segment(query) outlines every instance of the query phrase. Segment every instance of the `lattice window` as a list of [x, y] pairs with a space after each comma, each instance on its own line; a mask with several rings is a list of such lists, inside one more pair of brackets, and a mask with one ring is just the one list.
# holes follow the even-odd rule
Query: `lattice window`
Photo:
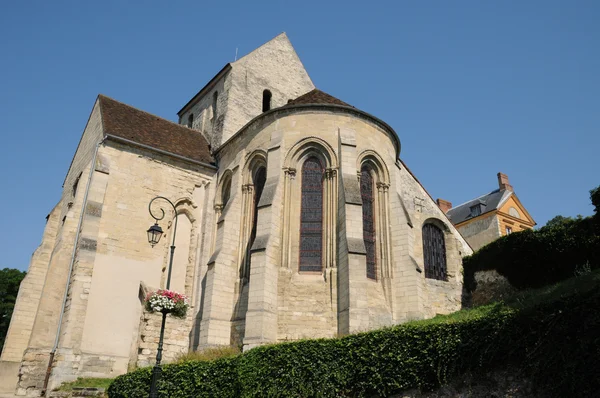
[[376, 244], [376, 240], [374, 200], [374, 184], [372, 168], [368, 165], [364, 165], [361, 169], [360, 187], [362, 203], [363, 238], [366, 250], [366, 273], [368, 278], [373, 279], [377, 279]]
[[434, 279], [443, 280], [447, 280], [446, 255], [446, 251], [443, 231], [435, 225], [428, 223], [423, 226], [423, 242], [424, 264], [426, 278], [430, 278]]
[[320, 161], [315, 157], [310, 157], [304, 163], [302, 171], [300, 241], [299, 264], [299, 271], [322, 271], [322, 254], [323, 244], [322, 240], [323, 228], [323, 167]]

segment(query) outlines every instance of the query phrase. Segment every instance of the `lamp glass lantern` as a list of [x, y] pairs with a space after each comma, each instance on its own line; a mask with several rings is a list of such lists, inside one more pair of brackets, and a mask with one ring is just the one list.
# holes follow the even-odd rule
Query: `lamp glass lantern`
[[153, 225], [147, 230], [148, 240], [152, 247], [154, 247], [160, 240], [163, 233], [163, 232], [162, 228], [157, 224], [159, 223], [156, 223]]

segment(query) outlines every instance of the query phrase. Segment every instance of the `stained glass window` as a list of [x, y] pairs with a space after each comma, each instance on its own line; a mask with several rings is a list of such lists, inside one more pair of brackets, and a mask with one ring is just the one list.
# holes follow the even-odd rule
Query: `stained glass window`
[[300, 237], [299, 271], [322, 271], [322, 260], [323, 206], [323, 168], [320, 161], [315, 157], [310, 157], [304, 163], [302, 168], [301, 197], [301, 214]]
[[443, 231], [435, 225], [428, 223], [423, 226], [423, 242], [424, 264], [426, 278], [430, 278], [434, 279], [443, 280], [447, 280], [446, 261], [446, 251]]
[[366, 250], [366, 273], [368, 278], [373, 279], [377, 279], [376, 260], [376, 236], [374, 210], [374, 182], [372, 174], [372, 170], [369, 165], [365, 165], [361, 168], [360, 187], [362, 203], [363, 238]]

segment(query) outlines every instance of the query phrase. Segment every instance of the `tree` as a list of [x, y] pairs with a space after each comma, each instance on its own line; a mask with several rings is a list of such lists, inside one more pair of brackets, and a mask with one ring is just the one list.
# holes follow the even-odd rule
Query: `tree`
[[592, 203], [595, 208], [596, 215], [600, 217], [600, 186], [599, 186], [591, 190], [590, 191], [590, 198]]
[[3, 268], [5, 269], [0, 270], [0, 351], [3, 346], [10, 322], [20, 284], [26, 274], [25, 272], [15, 269]]

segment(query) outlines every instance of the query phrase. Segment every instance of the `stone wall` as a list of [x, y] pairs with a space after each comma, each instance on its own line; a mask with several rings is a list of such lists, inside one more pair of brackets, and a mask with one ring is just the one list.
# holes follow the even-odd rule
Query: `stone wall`
[[[192, 106], [180, 115], [180, 124], [187, 126], [190, 115], [193, 115], [192, 129], [199, 131], [206, 139], [209, 144], [214, 149], [218, 148], [222, 141], [225, 116], [228, 111], [228, 99], [231, 86], [231, 72], [228, 72], [215, 82], [213, 86], [200, 98], [198, 98]], [[216, 113], [214, 97], [216, 93], [217, 97], [216, 106]]]
[[480, 248], [502, 236], [497, 215], [495, 213], [486, 217], [475, 220], [463, 226], [458, 226], [457, 228], [474, 250], [478, 250]]
[[60, 224], [59, 217], [59, 209], [57, 205], [48, 216], [42, 242], [33, 254], [27, 274], [21, 284], [0, 360], [0, 391], [15, 391], [18, 380], [19, 367], [25, 351], [28, 345], [41, 298], [49, 262], [56, 242], [57, 232]]
[[[144, 310], [141, 318], [139, 342], [137, 343], [138, 351], [135, 366], [140, 367], [151, 366], [155, 365], [160, 333], [162, 314], [150, 313]], [[189, 336], [191, 328], [192, 318], [190, 315], [185, 319], [180, 319], [167, 316], [164, 338], [163, 349], [162, 363], [167, 363], [172, 362], [182, 355], [188, 353], [189, 349]]]
[[[191, 227], [181, 229], [188, 234], [187, 240], [176, 239], [186, 253], [176, 259], [174, 274], [194, 305], [198, 284], [197, 261], [205, 256], [200, 249], [211, 234], [206, 234], [204, 222], [207, 196], [213, 171], [197, 165], [180, 162], [164, 156], [106, 141], [99, 151], [91, 181], [63, 319], [59, 343], [49, 384], [50, 388], [80, 376], [95, 377], [111, 377], [126, 372], [131, 363], [137, 362], [137, 349], [141, 308], [138, 297], [140, 282], [153, 286], [164, 285], [172, 227], [170, 220], [173, 216], [169, 208], [161, 204], [167, 215], [162, 223], [166, 236], [153, 250], [147, 242], [146, 230], [153, 220], [148, 213], [147, 205], [154, 196], [161, 195], [171, 198], [177, 204], [178, 212], [189, 220]], [[47, 279], [44, 289], [49, 291], [47, 300], [53, 297], [55, 305], [53, 313], [39, 311], [31, 341], [22, 363], [19, 390], [20, 394], [38, 392], [43, 381], [56, 328], [62, 297], [61, 286], [65, 285], [69, 261], [74, 234], [67, 236], [62, 233], [63, 246], [57, 245], [48, 273], [51, 282]], [[175, 337], [178, 346], [189, 348], [192, 322], [197, 310], [193, 305], [185, 331]], [[87, 188], [84, 181], [78, 191], [73, 209], [81, 208], [84, 192]], [[74, 230], [77, 222], [68, 225]]]
[[[356, 117], [333, 112], [289, 110], [282, 115], [268, 116], [254, 123], [219, 150], [220, 176], [231, 175], [231, 196], [218, 219], [214, 251], [209, 265], [199, 347], [244, 341], [245, 348], [262, 343], [312, 337], [327, 337], [387, 326], [410, 319], [430, 317], [460, 309], [462, 296], [462, 257], [472, 250], [404, 165], [397, 161], [394, 139], [378, 126]], [[339, 188], [324, 181], [324, 220], [333, 217], [335, 229], [325, 228], [329, 235], [337, 229], [334, 241], [324, 236], [324, 268], [322, 273], [309, 274], [298, 271], [298, 236], [300, 207], [300, 185], [301, 158], [320, 152], [327, 167], [331, 167], [327, 178], [339, 180]], [[362, 242], [362, 212], [357, 180], [361, 159], [377, 158], [385, 177], [378, 186], [378, 216], [388, 228], [379, 232], [378, 280], [366, 279], [364, 246]], [[244, 223], [252, 220], [243, 214], [245, 176], [255, 153], [267, 153], [268, 173], [264, 196], [259, 206], [257, 242], [253, 248], [249, 285], [240, 279], [242, 263], [241, 249]], [[448, 281], [429, 280], [424, 277], [421, 229], [424, 223], [436, 221], [445, 232], [447, 251]], [[332, 213], [328, 207], [331, 199], [340, 212]], [[329, 244], [336, 247], [333, 257], [328, 257]], [[258, 314], [250, 316], [253, 304]], [[240, 315], [248, 308], [247, 316]]]

